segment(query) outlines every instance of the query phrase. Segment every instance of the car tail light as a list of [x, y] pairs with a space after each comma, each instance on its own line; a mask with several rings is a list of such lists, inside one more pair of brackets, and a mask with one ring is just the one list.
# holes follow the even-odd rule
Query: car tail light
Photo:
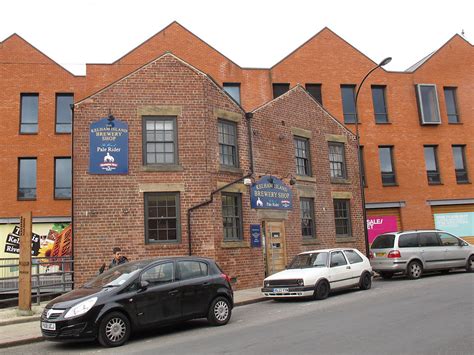
[[374, 255], [372, 251], [370, 251], [369, 254], [369, 259], [373, 259], [374, 257]]
[[231, 282], [231, 278], [227, 275], [223, 273], [222, 272], [221, 277], [223, 277], [228, 283], [229, 281], [229, 285]]
[[400, 258], [401, 256], [400, 252], [397, 250], [393, 250], [389, 252], [387, 256], [389, 258]]

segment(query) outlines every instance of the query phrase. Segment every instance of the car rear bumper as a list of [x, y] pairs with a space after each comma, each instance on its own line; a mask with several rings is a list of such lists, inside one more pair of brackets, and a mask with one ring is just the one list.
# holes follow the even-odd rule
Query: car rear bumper
[[267, 287], [261, 289], [262, 294], [266, 297], [273, 298], [277, 298], [277, 297], [281, 298], [300, 297], [308, 297], [313, 295], [314, 291], [314, 286], [308, 286], [304, 287], [302, 286], [300, 287], [281, 287], [277, 288]]
[[404, 272], [406, 269], [407, 265], [407, 261], [394, 259], [390, 259], [392, 260], [375, 261], [371, 261], [371, 264], [373, 271], [378, 272], [393, 272], [395, 273], [400, 272]]

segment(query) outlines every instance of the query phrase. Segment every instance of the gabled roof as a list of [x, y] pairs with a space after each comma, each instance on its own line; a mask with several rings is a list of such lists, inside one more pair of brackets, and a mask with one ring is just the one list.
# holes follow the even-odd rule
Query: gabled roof
[[414, 72], [424, 65], [425, 63], [429, 62], [431, 58], [435, 56], [440, 52], [450, 43], [457, 39], [460, 39], [470, 46], [472, 47], [472, 44], [470, 43], [464, 38], [458, 34], [456, 34], [452, 37], [446, 42], [437, 50], [429, 54], [411, 66], [407, 69], [404, 71], [410, 73]]
[[321, 105], [302, 85], [298, 83], [298, 84], [285, 93], [271, 100], [250, 112], [255, 113], [279, 101], [288, 96], [292, 93], [297, 91], [301, 91], [325, 113], [339, 126], [344, 130], [351, 135], [355, 137], [355, 134], [351, 131], [343, 124], [338, 120]]
[[27, 64], [31, 65], [38, 64], [50, 64], [55, 66], [67, 72], [69, 75], [78, 77], [72, 73], [61, 65], [52, 59], [34, 46], [19, 35], [14, 33], [8, 37], [4, 40], [0, 42], [0, 49], [2, 49], [2, 45], [8, 44], [10, 42], [15, 41], [19, 41], [21, 46], [24, 46], [24, 48], [30, 48], [41, 56], [45, 59], [45, 63], [35, 62], [31, 61], [31, 58], [25, 58], [25, 62], [20, 62], [17, 60], [14, 62], [8, 63], [10, 62], [0, 62], [0, 64]]
[[113, 82], [94, 93], [86, 97], [75, 103], [75, 107], [76, 107], [85, 101], [105, 91], [113, 86], [118, 83], [126, 79], [131, 76], [150, 65], [154, 64], [154, 63], [163, 59], [164, 58], [169, 56], [180, 62], [182, 64], [192, 70], [193, 72], [207, 80], [221, 92], [228, 97], [230, 102], [234, 105], [243, 113], [246, 111], [226, 92], [218, 85], [214, 79], [207, 74], [201, 71], [185, 61], [170, 52], [167, 52], [145, 64], [133, 71], [127, 74], [121, 78]]

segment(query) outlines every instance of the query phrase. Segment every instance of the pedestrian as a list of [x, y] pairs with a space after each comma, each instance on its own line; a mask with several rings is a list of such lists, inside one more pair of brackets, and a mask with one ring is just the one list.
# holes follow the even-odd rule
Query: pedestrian
[[[113, 253], [113, 258], [110, 264], [109, 265], [109, 269], [113, 268], [114, 267], [128, 262], [128, 258], [123, 255], [122, 254], [121, 248], [117, 247], [114, 247], [112, 251]], [[104, 263], [99, 270], [99, 274], [103, 273], [105, 269], [105, 263]]]

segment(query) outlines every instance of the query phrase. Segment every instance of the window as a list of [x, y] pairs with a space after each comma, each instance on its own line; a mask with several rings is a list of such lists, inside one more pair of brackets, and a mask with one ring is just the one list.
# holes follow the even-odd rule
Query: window
[[437, 151], [437, 146], [424, 146], [424, 152], [426, 168], [428, 180], [428, 184], [441, 184], [440, 177], [440, 173], [438, 168]]
[[220, 152], [220, 164], [227, 166], [238, 167], [237, 150], [237, 127], [236, 123], [222, 120], [218, 120], [218, 136]]
[[355, 100], [355, 85], [341, 85], [341, 92], [343, 108], [344, 119], [344, 123], [355, 123], [358, 119], [356, 111]]
[[396, 185], [396, 179], [393, 162], [393, 146], [380, 146], [379, 148], [380, 170], [381, 168], [382, 184], [385, 186]]
[[440, 124], [441, 122], [440, 118], [438, 100], [436, 88], [436, 85], [430, 84], [420, 84], [416, 85], [417, 95], [417, 99], [419, 110], [421, 122], [423, 124]]
[[435, 232], [422, 232], [424, 233], [419, 233], [419, 245], [422, 247], [431, 247], [440, 246], [440, 243], [437, 236]]
[[160, 264], [152, 267], [144, 271], [141, 277], [141, 281], [145, 281], [149, 282], [150, 286], [154, 286], [158, 285], [172, 282], [174, 279], [174, 266], [172, 262], [167, 262], [169, 263]]
[[321, 89], [322, 85], [320, 84], [306, 84], [305, 86], [307, 91], [311, 94], [312, 97], [322, 105], [323, 105], [322, 98], [322, 93]]
[[331, 179], [346, 179], [347, 175], [346, 172], [346, 168], [344, 148], [344, 144], [342, 143], [329, 142], [329, 151], [330, 173]]
[[241, 103], [240, 98], [240, 83], [223, 83], [223, 89], [239, 104]]
[[54, 197], [57, 199], [71, 199], [72, 173], [71, 158], [67, 158], [55, 158], [55, 166]]
[[362, 146], [360, 146], [360, 150], [359, 152], [360, 156], [361, 168], [360, 174], [362, 175], [362, 183], [364, 187], [367, 187], [367, 183], [365, 171], [364, 153], [364, 147]]
[[468, 173], [466, 169], [465, 145], [452, 145], [454, 160], [455, 165], [455, 169], [456, 179], [457, 183], [467, 183], [469, 182], [468, 177]]
[[297, 175], [306, 176], [311, 176], [310, 154], [309, 151], [309, 139], [300, 137], [294, 137], [295, 152], [296, 162], [296, 171]]
[[242, 229], [242, 210], [241, 195], [234, 193], [222, 193], [222, 213], [223, 219], [224, 241], [243, 240]]
[[146, 165], [155, 164], [178, 164], [177, 151], [176, 119], [171, 117], [164, 118], [150, 117], [144, 118], [144, 138], [145, 142], [144, 157], [144, 161]]
[[179, 193], [145, 193], [145, 223], [146, 243], [161, 242], [178, 242], [180, 234], [179, 199]]
[[375, 123], [389, 123], [388, 119], [385, 94], [386, 86], [372, 86], [372, 95], [373, 103], [375, 118]]
[[347, 264], [347, 262], [342, 251], [334, 251], [336, 252], [331, 252], [331, 259], [330, 266], [333, 267], [342, 266]]
[[71, 133], [72, 127], [72, 111], [71, 106], [74, 100], [73, 94], [56, 94], [56, 133]]
[[301, 198], [300, 201], [301, 218], [301, 222], [302, 238], [315, 238], [314, 219], [314, 198]]
[[363, 262], [363, 261], [362, 257], [353, 250], [344, 250], [344, 252], [350, 264], [353, 264]]
[[348, 237], [352, 235], [351, 231], [350, 208], [350, 200], [335, 199], [334, 202], [335, 224], [336, 230], [336, 237]]
[[391, 234], [383, 234], [376, 237], [371, 246], [371, 248], [376, 249], [378, 249], [393, 248], [394, 246], [395, 235]]
[[277, 83], [273, 84], [273, 98], [276, 98], [280, 96], [289, 91], [290, 85], [289, 83]]
[[456, 88], [454, 87], [445, 87], [444, 90], [445, 99], [448, 119], [449, 124], [450, 123], [458, 123], [460, 122], [457, 107], [457, 101]]
[[185, 280], [194, 278], [203, 277], [208, 275], [208, 266], [205, 262], [191, 261], [178, 261], [178, 269], [180, 277], [180, 280]]
[[37, 177], [36, 179], [37, 169], [37, 162], [36, 158], [19, 158], [19, 170], [18, 174], [19, 178], [18, 187], [18, 200], [32, 200], [36, 199]]
[[20, 133], [38, 133], [38, 94], [21, 94], [21, 101], [20, 114], [21, 118], [20, 129]]
[[404, 234], [399, 236], [399, 240], [398, 242], [399, 248], [409, 248], [418, 247], [418, 234], [416, 233], [411, 233], [407, 234]]
[[459, 240], [455, 237], [449, 234], [445, 233], [438, 233], [439, 238], [442, 246], [458, 246], [460, 245]]

